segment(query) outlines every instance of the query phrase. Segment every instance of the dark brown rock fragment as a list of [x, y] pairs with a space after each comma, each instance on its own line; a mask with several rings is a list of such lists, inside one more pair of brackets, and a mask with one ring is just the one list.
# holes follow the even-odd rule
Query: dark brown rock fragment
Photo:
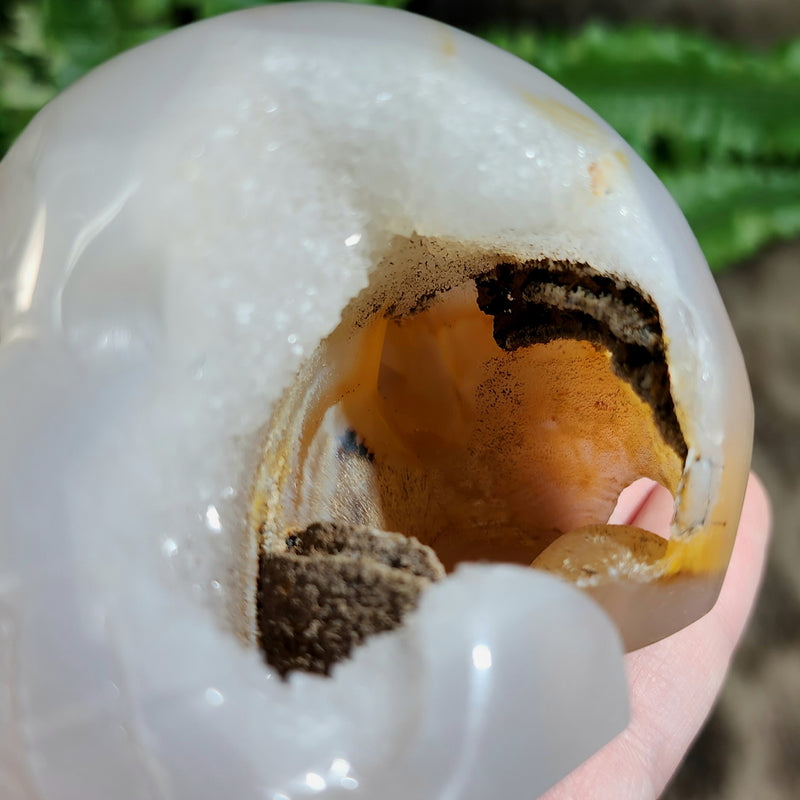
[[688, 451], [676, 414], [671, 391], [662, 326], [656, 305], [636, 287], [617, 278], [601, 274], [587, 265], [543, 259], [523, 264], [500, 264], [476, 280], [479, 308], [493, 318], [493, 335], [498, 345], [507, 351], [560, 338], [572, 338], [591, 342], [609, 350], [614, 372], [629, 383], [640, 398], [650, 405], [663, 438], [684, 461]]
[[260, 558], [258, 601], [258, 620], [262, 649], [268, 662], [284, 676], [294, 669], [328, 674], [333, 664], [349, 656], [352, 649], [372, 634], [392, 630], [400, 624], [405, 614], [415, 608], [422, 592], [430, 583], [444, 576], [444, 570], [432, 550], [414, 539], [398, 534], [334, 523], [316, 523], [301, 531], [290, 532], [279, 545], [263, 551]]

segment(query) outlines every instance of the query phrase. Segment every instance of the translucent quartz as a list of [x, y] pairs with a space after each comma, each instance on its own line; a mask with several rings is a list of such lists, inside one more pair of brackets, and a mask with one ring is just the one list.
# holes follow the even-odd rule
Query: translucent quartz
[[669, 555], [672, 588], [621, 581], [596, 588], [630, 643], [669, 633], [710, 608], [727, 562], [749, 462], [752, 410], [740, 355], [696, 243], [670, 198], [631, 151], [586, 108], [545, 76], [482, 42], [422, 18], [375, 8], [289, 5], [248, 11], [187, 28], [122, 56], [80, 81], [39, 113], [0, 166], [0, 793], [4, 799], [289, 798], [312, 796], [459, 798], [536, 796], [620, 730], [626, 720], [625, 686], [618, 635], [606, 616], [585, 595], [547, 575], [518, 567], [470, 565], [430, 590], [402, 630], [373, 638], [328, 679], [298, 674], [284, 684], [239, 637], [253, 601], [256, 553], [245, 523], [264, 424], [301, 362], [335, 326], [395, 237], [418, 234], [538, 257], [573, 259], [633, 280], [657, 301], [670, 345], [670, 369], [679, 416], [690, 448]]

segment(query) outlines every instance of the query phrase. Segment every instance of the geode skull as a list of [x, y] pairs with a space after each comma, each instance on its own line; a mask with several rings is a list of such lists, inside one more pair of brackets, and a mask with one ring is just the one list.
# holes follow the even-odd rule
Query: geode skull
[[[706, 264], [680, 212], [656, 178], [617, 135], [563, 88], [508, 54], [437, 23], [389, 10], [311, 4], [254, 10], [195, 25], [117, 58], [65, 92], [37, 116], [0, 166], [0, 561], [3, 565], [0, 681], [10, 710], [4, 779], [10, 797], [299, 797], [318, 793], [421, 798], [537, 795], [621, 729], [627, 713], [620, 644], [635, 648], [677, 631], [712, 607], [727, 568], [748, 473], [753, 411], [741, 356]], [[607, 522], [621, 492], [641, 476], [664, 485], [675, 497], [671, 537]]]

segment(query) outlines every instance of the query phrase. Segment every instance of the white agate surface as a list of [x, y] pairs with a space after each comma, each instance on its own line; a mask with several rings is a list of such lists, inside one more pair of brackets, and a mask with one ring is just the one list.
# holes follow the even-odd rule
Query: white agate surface
[[[374, 8], [294, 5], [253, 10], [193, 26], [122, 56], [86, 77], [40, 112], [0, 166], [0, 795], [5, 800], [220, 798], [283, 800], [317, 794], [378, 798], [533, 798], [617, 733], [625, 723], [626, 695], [619, 640], [608, 619], [585, 596], [547, 576], [513, 567], [470, 566], [431, 590], [404, 630], [374, 638], [329, 679], [297, 675], [286, 684], [232, 633], [244, 586], [254, 586], [253, 561], [243, 542], [250, 486], [269, 412], [305, 356], [335, 327], [345, 304], [361, 290], [393, 236], [414, 234], [470, 242], [528, 256], [571, 257], [629, 277], [659, 300], [690, 440], [714, 471], [723, 461], [723, 436], [746, 400], [732, 391], [740, 364], [723, 311], [686, 224], [654, 178], [607, 126], [548, 78], [487, 44], [419, 17]], [[704, 363], [715, 364], [714, 380], [683, 382]], [[599, 196], [588, 168], [599, 161], [605, 171]]]

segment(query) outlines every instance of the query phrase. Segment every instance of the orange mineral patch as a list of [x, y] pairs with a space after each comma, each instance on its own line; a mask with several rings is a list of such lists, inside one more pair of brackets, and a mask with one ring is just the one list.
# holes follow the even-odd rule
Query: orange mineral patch
[[626, 156], [618, 150], [612, 153], [604, 155], [599, 159], [591, 164], [588, 169], [592, 191], [595, 196], [600, 197], [610, 193], [614, 190], [615, 183], [619, 178], [619, 170], [629, 168]]
[[433, 547], [448, 570], [463, 560], [499, 560], [528, 564], [561, 533], [607, 519], [621, 490], [638, 476], [648, 476], [674, 489], [680, 473], [680, 460], [659, 435], [651, 410], [626, 382], [612, 373], [609, 353], [592, 343], [563, 339], [506, 353], [492, 340], [491, 320], [465, 303], [440, 306], [388, 326], [379, 364], [369, 364], [370, 377], [342, 401], [345, 415], [371, 455], [385, 530], [400, 530]]
[[266, 555], [286, 547], [294, 533], [321, 520], [361, 529], [397, 532], [430, 548], [447, 571], [464, 561], [498, 561], [529, 565], [547, 551], [536, 565], [579, 581], [600, 573], [610, 581], [617, 572], [646, 579], [662, 576], [668, 542], [643, 530], [606, 524], [622, 490], [638, 478], [649, 477], [676, 494], [687, 453], [670, 394], [663, 339], [657, 308], [637, 288], [583, 265], [541, 260], [523, 263], [501, 258], [472, 277], [411, 297], [402, 281], [393, 295], [382, 286], [365, 290], [303, 368], [272, 420], [257, 483], [252, 522]]

